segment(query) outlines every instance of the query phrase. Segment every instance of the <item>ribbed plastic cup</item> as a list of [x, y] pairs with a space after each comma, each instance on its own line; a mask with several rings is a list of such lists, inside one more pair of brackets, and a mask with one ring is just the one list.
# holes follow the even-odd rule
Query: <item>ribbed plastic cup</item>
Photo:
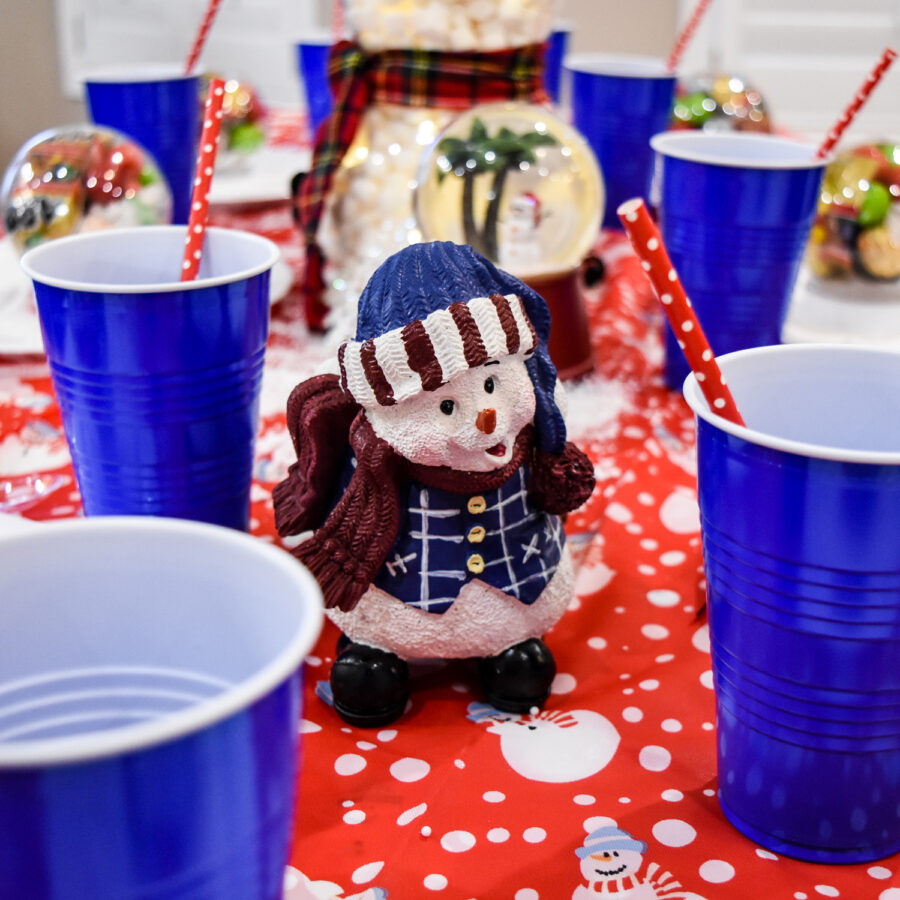
[[154, 515], [193, 519], [245, 530], [249, 523], [249, 501], [269, 309], [269, 273], [280, 252], [272, 242], [251, 233], [215, 228], [207, 229], [199, 277], [193, 282], [179, 282], [186, 229], [178, 226], [150, 226], [142, 228], [111, 230], [63, 238], [39, 246], [22, 256], [21, 265], [34, 282], [45, 350], [86, 515]]
[[0, 638], [0, 896], [52, 900], [192, 900], [220, 898], [280, 900], [294, 817], [298, 760], [301, 665], [322, 627], [322, 596], [312, 576], [284, 551], [230, 530], [186, 521], [125, 517], [21, 525], [0, 537], [0, 585], [5, 623]]
[[85, 98], [91, 120], [94, 124], [112, 127], [132, 137], [152, 154], [169, 184], [173, 200], [172, 222], [185, 225], [188, 221], [201, 122], [200, 78], [196, 75], [187, 75], [172, 66], [145, 66], [93, 72], [85, 79]]
[[[725, 134], [684, 131], [655, 135], [650, 143], [660, 157], [659, 210], [661, 231], [666, 247], [711, 345], [720, 354], [752, 347], [780, 344], [781, 331], [819, 195], [820, 182], [828, 160], [815, 159], [816, 146], [771, 135]], [[671, 328], [666, 324], [665, 380], [670, 387], [679, 389], [689, 369]]]
[[330, 115], [333, 104], [328, 77], [328, 63], [331, 48], [335, 41], [333, 35], [325, 30], [312, 30], [300, 38], [295, 45], [298, 71], [303, 88], [308, 113], [310, 134], [314, 138], [320, 124]]
[[770, 850], [814, 862], [853, 863], [882, 858], [900, 850], [900, 666], [900, 393], [900, 353], [843, 345], [784, 345], [739, 351], [717, 359], [748, 428], [738, 426], [710, 412], [694, 375], [685, 380], [684, 395], [698, 418], [698, 482], [717, 718], [719, 800], [727, 817], [742, 832]]
[[665, 67], [664, 61], [653, 57], [595, 54], [575, 54], [564, 57], [564, 68], [570, 74], [572, 119], [576, 129], [584, 135], [596, 155], [602, 171], [606, 190], [606, 203], [602, 228], [622, 230], [616, 212], [621, 203], [634, 197], [649, 197], [655, 155], [650, 145], [650, 138], [667, 127], [673, 101], [676, 79]]

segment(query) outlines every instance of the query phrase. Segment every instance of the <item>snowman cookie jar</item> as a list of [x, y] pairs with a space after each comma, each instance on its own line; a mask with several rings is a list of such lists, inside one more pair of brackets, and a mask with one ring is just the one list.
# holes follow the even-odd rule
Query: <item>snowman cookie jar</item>
[[307, 317], [312, 327], [337, 327], [355, 308], [355, 303], [373, 270], [392, 253], [422, 238], [411, 206], [419, 157], [453, 116], [479, 103], [518, 99], [537, 103], [549, 102], [543, 87], [543, 44], [550, 32], [553, 0], [344, 0], [346, 23], [355, 40], [337, 45], [333, 50], [331, 83], [336, 110], [317, 137], [312, 168], [297, 197], [298, 215], [308, 248]]
[[564, 613], [572, 597], [572, 570], [560, 516], [580, 506], [594, 490], [593, 467], [585, 455], [567, 440], [561, 410], [562, 391], [546, 348], [550, 317], [541, 296], [464, 245], [437, 242], [412, 245], [393, 255], [376, 270], [360, 297], [356, 338], [340, 345], [340, 375], [320, 375], [296, 386], [288, 403], [288, 426], [299, 458], [273, 493], [277, 529], [281, 535], [314, 532], [291, 552], [313, 572], [323, 590], [328, 616], [343, 632], [330, 678], [335, 708], [349, 724], [378, 727], [400, 716], [409, 697], [407, 660], [422, 658], [476, 658], [486, 700], [502, 711], [526, 712], [546, 700], [556, 670], [553, 656], [541, 637]]

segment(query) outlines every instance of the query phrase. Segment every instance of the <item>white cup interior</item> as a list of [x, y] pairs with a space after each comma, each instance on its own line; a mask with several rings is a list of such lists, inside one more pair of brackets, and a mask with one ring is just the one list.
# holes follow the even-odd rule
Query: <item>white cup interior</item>
[[674, 74], [666, 68], [665, 62], [661, 59], [650, 56], [618, 54], [583, 53], [566, 54], [562, 66], [569, 71], [590, 74], [632, 78], [673, 78]]
[[99, 67], [88, 71], [83, 78], [84, 83], [107, 83], [124, 84], [166, 81], [178, 81], [196, 79], [197, 74], [185, 74], [183, 64], [177, 64], [169, 62], [149, 62], [130, 65], [109, 66]]
[[220, 527], [178, 520], [144, 517], [101, 517], [35, 526], [0, 536], [0, 592], [4, 622], [0, 634], [0, 768], [25, 761], [84, 759], [151, 744], [192, 731], [239, 711], [277, 686], [297, 668], [317, 637], [322, 618], [320, 591], [311, 575], [290, 555], [249, 536]]
[[186, 226], [147, 226], [135, 228], [106, 230], [70, 236], [43, 243], [24, 254], [20, 263], [27, 276], [38, 282], [58, 287], [99, 292], [110, 290], [119, 293], [181, 290], [191, 286], [201, 288], [251, 277], [271, 268], [279, 258], [278, 247], [266, 238], [243, 231], [213, 227], [206, 230], [198, 278], [192, 282], [180, 282], [186, 232]]
[[788, 344], [740, 351], [716, 358], [747, 428], [732, 424], [710, 410], [694, 374], [689, 375], [684, 384], [685, 399], [697, 415], [722, 430], [761, 445], [808, 456], [851, 462], [900, 464], [900, 352], [848, 345]]
[[822, 168], [831, 160], [815, 158], [817, 145], [773, 135], [748, 134], [736, 133], [723, 134], [698, 131], [662, 132], [653, 136], [650, 142], [653, 149], [661, 155], [689, 161], [724, 166], [770, 168]]

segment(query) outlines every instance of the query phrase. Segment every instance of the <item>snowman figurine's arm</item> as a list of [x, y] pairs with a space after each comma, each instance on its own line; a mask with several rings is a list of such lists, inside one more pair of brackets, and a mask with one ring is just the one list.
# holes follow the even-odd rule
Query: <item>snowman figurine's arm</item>
[[341, 389], [338, 375], [324, 374], [306, 380], [295, 387], [288, 399], [286, 421], [298, 460], [290, 467], [286, 478], [274, 488], [272, 493], [276, 528], [281, 536], [298, 534], [318, 527], [326, 517], [345, 456], [339, 449], [346, 445], [351, 425], [359, 410], [358, 405]]
[[368, 587], [384, 560], [396, 536], [400, 518], [400, 504], [396, 487], [398, 458], [389, 445], [377, 437], [361, 412], [351, 427], [350, 442], [358, 463], [349, 484], [337, 504], [312, 537], [297, 546], [291, 553], [312, 571], [322, 590], [326, 608], [337, 607], [345, 611], [352, 610]]
[[548, 453], [538, 450], [533, 453], [529, 490], [538, 506], [551, 514], [562, 515], [580, 507], [592, 494], [595, 484], [593, 465], [588, 457], [572, 442], [567, 442], [562, 453]]

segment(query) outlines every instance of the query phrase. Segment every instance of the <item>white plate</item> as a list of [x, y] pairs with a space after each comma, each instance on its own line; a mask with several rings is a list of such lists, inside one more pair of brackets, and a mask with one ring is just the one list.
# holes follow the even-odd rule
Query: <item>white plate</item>
[[814, 277], [807, 267], [803, 266], [798, 277], [782, 333], [782, 341], [789, 343], [836, 343], [861, 344], [881, 347], [900, 348], [900, 282], [877, 282], [854, 278], [843, 280], [825, 280]]
[[[19, 267], [18, 256], [9, 238], [1, 238], [0, 243], [0, 355], [44, 354], [44, 350], [32, 285]], [[274, 305], [288, 294], [294, 282], [294, 272], [286, 262], [278, 260], [271, 271], [270, 280], [270, 304]]]
[[31, 281], [19, 267], [19, 259], [10, 237], [0, 239], [0, 354], [44, 354], [43, 345]]
[[288, 264], [280, 259], [275, 264], [271, 272], [270, 279], [270, 304], [274, 305], [285, 297], [291, 289], [294, 279], [294, 272]]
[[231, 205], [289, 200], [291, 180], [296, 173], [309, 170], [312, 153], [308, 150], [297, 150], [264, 148], [248, 156], [245, 167], [227, 167], [215, 173], [210, 187], [209, 202], [215, 205]]

